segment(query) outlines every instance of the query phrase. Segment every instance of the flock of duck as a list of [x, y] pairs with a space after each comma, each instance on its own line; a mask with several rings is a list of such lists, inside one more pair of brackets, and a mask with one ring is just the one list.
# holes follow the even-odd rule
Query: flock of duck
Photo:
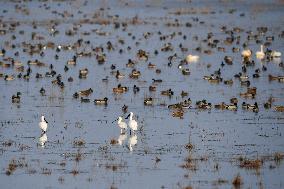
[[[72, 44], [60, 44], [50, 41], [44, 42], [46, 38], [53, 38], [60, 33], [59, 23], [52, 21], [48, 22], [48, 37], [36, 32], [37, 26], [36, 22], [32, 23], [32, 27], [36, 30], [31, 33], [32, 44], [25, 41], [21, 43], [23, 52], [14, 49], [19, 46], [14, 40], [18, 38], [13, 32], [20, 26], [20, 22], [12, 22], [8, 23], [0, 21], [2, 31], [1, 35], [6, 35], [8, 30], [13, 34], [10, 42], [5, 43], [0, 52], [1, 61], [0, 66], [4, 71], [12, 67], [18, 74], [0, 73], [0, 78], [4, 78], [5, 82], [10, 82], [16, 79], [23, 79], [28, 81], [32, 78], [34, 70], [31, 67], [48, 67], [48, 71], [44, 73], [37, 72], [33, 75], [38, 80], [44, 78], [52, 78], [51, 85], [56, 85], [63, 90], [66, 88], [66, 83], [62, 76], [77, 65], [80, 57], [90, 57], [94, 56], [99, 65], [107, 65], [107, 58], [108, 53], [117, 50], [118, 44], [122, 46], [118, 51], [121, 54], [133, 49], [129, 46], [123, 49], [125, 43], [125, 39], [119, 38], [116, 44], [108, 40], [106, 44], [94, 47], [89, 40], [84, 39], [84, 36], [89, 36], [92, 32], [96, 35], [105, 36], [110, 34], [95, 28], [89, 32], [83, 32], [81, 37]], [[279, 67], [284, 69], [284, 65], [281, 59], [282, 53], [268, 48], [274, 40], [274, 36], [266, 36], [268, 28], [264, 27], [257, 28], [258, 35], [251, 31], [247, 31], [247, 39], [242, 45], [239, 34], [244, 30], [236, 27], [231, 30], [224, 26], [220, 30], [229, 36], [223, 41], [225, 45], [230, 45], [235, 44], [244, 47], [240, 54], [240, 47], [233, 47], [232, 51], [242, 56], [242, 67], [241, 72], [235, 74], [234, 78], [240, 81], [240, 85], [247, 88], [246, 92], [240, 93], [230, 99], [230, 103], [223, 102], [213, 105], [204, 98], [193, 103], [186, 88], [181, 93], [182, 101], [172, 104], [159, 104], [165, 106], [172, 111], [172, 116], [182, 118], [187, 109], [209, 110], [213, 108], [224, 110], [237, 111], [239, 102], [238, 96], [245, 99], [254, 99], [257, 94], [257, 88], [253, 87], [247, 72], [248, 67], [253, 67], [256, 63], [254, 60], [254, 56], [262, 62], [269, 62], [273, 60], [280, 60]], [[169, 52], [172, 54], [166, 58], [168, 68], [176, 64], [182, 75], [191, 75], [191, 70], [185, 66], [202, 61], [202, 53], [211, 54], [213, 50], [202, 50], [200, 46], [194, 50], [200, 54], [188, 53], [188, 50], [181, 41], [179, 48], [183, 55], [178, 55], [173, 44], [168, 42], [163, 44], [160, 50], [155, 49], [152, 55], [156, 56], [162, 52]], [[134, 59], [129, 58], [125, 66], [132, 69], [128, 75], [129, 79], [137, 80], [144, 74], [138, 70], [140, 61], [147, 63], [147, 68], [150, 70], [154, 69], [158, 76], [162, 71], [157, 64], [151, 62], [151, 53], [146, 50], [139, 49]], [[220, 68], [210, 75], [203, 76], [204, 80], [212, 84], [224, 83], [226, 85], [234, 85], [235, 79], [223, 80], [222, 73], [222, 68], [226, 65], [232, 65], [234, 61], [233, 57], [226, 55], [220, 65]], [[94, 89], [90, 88], [83, 90], [75, 91], [72, 96], [74, 99], [78, 99], [82, 103], [88, 103], [93, 101], [95, 105], [108, 105], [109, 99], [107, 96], [92, 100], [88, 97], [93, 93]], [[71, 58], [65, 60], [64, 70], [57, 70], [53, 64], [41, 62], [40, 58], [45, 56], [47, 50], [51, 50], [55, 53], [53, 62], [59, 60], [62, 51], [74, 53]], [[112, 88], [112, 93], [121, 95], [128, 92], [130, 87], [119, 84], [121, 80], [127, 77], [123, 70], [119, 70], [116, 64], [108, 65], [111, 71], [110, 74], [116, 78], [118, 83], [117, 86]], [[168, 35], [164, 35], [160, 30], [156, 33], [152, 32], [143, 32], [143, 39], [147, 40], [156, 34], [159, 36], [160, 41], [171, 40], [178, 36], [183, 36], [182, 39], [187, 41], [187, 36], [181, 32], [174, 32]], [[157, 91], [157, 86], [164, 80], [152, 78], [152, 83], [147, 87], [150, 92], [150, 96], [144, 98], [144, 106], [153, 106], [157, 104], [156, 99], [151, 95]], [[127, 32], [128, 26], [141, 23], [139, 18], [135, 17], [129, 22], [123, 21], [119, 23], [117, 15], [114, 20], [109, 19], [107, 24], [114, 24], [114, 32], [120, 28], [123, 32]], [[221, 46], [220, 40], [214, 38], [213, 32], [209, 32], [206, 39], [202, 40], [211, 48], [221, 52], [226, 52], [225, 48]], [[65, 35], [72, 38], [79, 31], [83, 24], [92, 22], [85, 20], [78, 23], [73, 23], [71, 29], [65, 31]], [[271, 97], [263, 103], [263, 107], [267, 109], [274, 107], [275, 111], [284, 112], [284, 106], [280, 105], [273, 105], [275, 98]], [[241, 104], [242, 109], [254, 112], [259, 112], [259, 102], [255, 102], [251, 104], [244, 101]], [[135, 133], [137, 129], [137, 123], [133, 118], [133, 114], [131, 111], [128, 125], [131, 131]], [[260, 50], [254, 54], [249, 48], [248, 44], [250, 40], [255, 40], [256, 44], [260, 44]], [[79, 69], [78, 79], [87, 79], [90, 73], [88, 68]], [[170, 88], [165, 90], [160, 90], [160, 95], [171, 98], [176, 94], [174, 90]], [[21, 53], [26, 53], [32, 57], [36, 55], [39, 59], [31, 59], [25, 63], [19, 60]], [[262, 72], [267, 72], [267, 68], [264, 63], [262, 67], [255, 70], [252, 76], [254, 78], [259, 78]], [[43, 132], [43, 139], [47, 138], [46, 135], [47, 123], [43, 116], [41, 118], [40, 127]], [[11, 96], [12, 103], [19, 104], [21, 101], [22, 93], [18, 92]], [[278, 75], [269, 75], [267, 80], [272, 81], [284, 82], [284, 76]], [[127, 125], [120, 116], [117, 122], [122, 131], [127, 129]], [[138, 40], [134, 33], [128, 32], [128, 37], [135, 41], [136, 46], [140, 45], [141, 39]], [[132, 86], [133, 93], [138, 93], [141, 91], [138, 83]], [[39, 94], [45, 97], [48, 90], [41, 86]], [[179, 21], [177, 18], [173, 25], [165, 24], [172, 27], [179, 26]], [[74, 77], [70, 76], [66, 81], [70, 83], [74, 82]], [[108, 83], [110, 76], [107, 76], [100, 81]], [[127, 105], [123, 105], [122, 111], [127, 113]], [[186, 22], [185, 27], [192, 27], [192, 23]], [[24, 35], [26, 31], [20, 30], [18, 35]], [[193, 40], [199, 41], [199, 36], [193, 36]], [[265, 42], [259, 39], [260, 36], [265, 36]], [[278, 36], [283, 37], [284, 31]], [[198, 18], [192, 21], [198, 23]], [[13, 56], [10, 52], [14, 52]]]

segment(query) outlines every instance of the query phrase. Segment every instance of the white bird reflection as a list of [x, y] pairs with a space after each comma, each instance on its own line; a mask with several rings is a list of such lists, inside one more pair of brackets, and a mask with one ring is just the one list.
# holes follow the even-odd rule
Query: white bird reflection
[[118, 138], [118, 141], [119, 145], [122, 145], [123, 143], [127, 138], [127, 134], [123, 133], [121, 133]]
[[39, 138], [39, 145], [43, 147], [44, 147], [46, 142], [47, 142], [47, 137], [46, 133], [45, 133], [41, 134], [41, 136]]
[[131, 136], [128, 141], [129, 149], [131, 151], [133, 151], [133, 145], [134, 147], [137, 143], [137, 135], [135, 134]]

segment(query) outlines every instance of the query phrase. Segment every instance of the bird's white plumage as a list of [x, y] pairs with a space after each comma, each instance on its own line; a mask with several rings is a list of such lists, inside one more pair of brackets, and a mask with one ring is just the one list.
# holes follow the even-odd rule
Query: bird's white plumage
[[198, 61], [199, 60], [199, 56], [197, 55], [193, 55], [189, 54], [186, 58], [187, 63], [193, 63]]
[[265, 56], [265, 54], [263, 50], [263, 45], [261, 45], [261, 50], [256, 52], [256, 58], [259, 59], [263, 59]]
[[48, 125], [44, 117], [45, 116], [41, 116], [41, 121], [39, 122], [39, 126], [41, 130], [45, 133], [47, 130]]
[[252, 53], [253, 52], [249, 49], [244, 50], [242, 51], [242, 55], [244, 58], [248, 58], [251, 57]]
[[135, 135], [137, 134], [133, 135], [129, 138], [128, 142], [129, 146], [129, 150], [132, 151], [133, 151], [133, 146], [137, 144], [137, 135]]
[[277, 51], [272, 51], [271, 55], [272, 57], [277, 58], [281, 57], [282, 53], [281, 55], [281, 52]]
[[127, 124], [123, 121], [122, 117], [118, 117], [118, 122], [117, 122], [119, 127], [121, 128], [121, 134], [123, 130], [123, 129], [127, 129]]
[[137, 130], [138, 126], [137, 122], [135, 122], [137, 121], [133, 119], [133, 112], [130, 112], [129, 124], [128, 124], [131, 130], [134, 132]]

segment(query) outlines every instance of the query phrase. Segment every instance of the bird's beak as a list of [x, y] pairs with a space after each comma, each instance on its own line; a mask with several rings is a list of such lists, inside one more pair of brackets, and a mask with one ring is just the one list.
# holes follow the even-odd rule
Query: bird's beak
[[130, 117], [130, 113], [127, 117], [124, 118], [127, 119]]
[[45, 122], [48, 123], [46, 119], [44, 117]]
[[111, 122], [113, 123], [118, 120], [118, 118], [113, 121]]

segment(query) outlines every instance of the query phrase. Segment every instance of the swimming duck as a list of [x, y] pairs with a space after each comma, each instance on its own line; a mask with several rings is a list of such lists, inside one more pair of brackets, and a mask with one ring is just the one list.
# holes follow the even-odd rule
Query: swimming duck
[[192, 104], [191, 98], [189, 98], [180, 103], [183, 109], [189, 109], [191, 104]]
[[106, 60], [106, 55], [104, 54], [97, 54], [96, 57], [98, 64], [104, 64]]
[[77, 57], [75, 56], [74, 55], [72, 59], [67, 61], [67, 64], [70, 65], [76, 65]]
[[230, 103], [235, 104], [239, 103], [238, 102], [238, 99], [235, 97], [234, 97], [230, 99]]
[[40, 93], [43, 97], [45, 94], [45, 89], [42, 87], [39, 92], [40, 92]]
[[152, 79], [153, 83], [161, 83], [162, 81], [162, 79]]
[[215, 84], [213, 83], [217, 84], [223, 80], [222, 78], [217, 75], [218, 76], [211, 76], [208, 80], [209, 83], [212, 83]]
[[266, 109], [270, 109], [272, 106], [272, 101], [269, 99], [268, 101], [264, 103], [264, 108]]
[[151, 61], [148, 65], [149, 70], [150, 69], [152, 69], [156, 68], [156, 65], [151, 63]]
[[117, 70], [116, 72], [116, 76], [114, 76], [118, 79], [124, 78], [126, 76], [123, 74], [119, 72], [121, 71]]
[[282, 112], [284, 112], [284, 106], [274, 106], [275, 111]]
[[240, 85], [242, 86], [246, 86], [249, 87], [250, 85], [250, 81], [248, 80], [246, 81], [240, 81]]
[[115, 88], [113, 88], [113, 92], [116, 93], [123, 93], [128, 91], [128, 88], [126, 87], [121, 86], [121, 84], [120, 84]]
[[197, 108], [200, 109], [206, 110], [207, 109], [211, 109], [212, 108], [212, 104], [207, 102], [205, 99], [201, 101], [197, 101], [196, 104]]
[[254, 87], [249, 88], [251, 87], [247, 88], [247, 93], [248, 93], [256, 95], [257, 93], [257, 89], [258, 88]]
[[124, 104], [122, 107], [122, 110], [125, 114], [128, 110], [128, 106]]
[[126, 67], [134, 67], [136, 63], [136, 62], [130, 59], [128, 59], [128, 64], [127, 62]]
[[141, 74], [140, 71], [135, 70], [137, 69], [133, 69], [130, 75], [129, 76], [129, 77], [134, 79], [138, 79]]
[[161, 91], [161, 95], [163, 95], [171, 97], [171, 96], [175, 94], [174, 93], [171, 89], [167, 89], [169, 90]]
[[168, 105], [168, 109], [177, 109], [181, 110], [182, 108], [182, 107], [181, 103], [175, 103], [177, 104], [172, 104]]
[[240, 93], [240, 96], [244, 98], [255, 98], [255, 94], [250, 93], [246, 92], [244, 93]]
[[79, 93], [75, 92], [73, 95], [73, 98], [77, 99], [79, 97]]
[[227, 105], [224, 107], [228, 110], [236, 111], [238, 107], [236, 103], [234, 104]]
[[248, 104], [244, 102], [242, 104], [242, 108], [248, 110], [252, 110], [252, 111], [257, 113], [259, 110], [257, 102], [256, 102], [253, 104]]
[[15, 79], [13, 75], [5, 75], [4, 78], [5, 81], [11, 81]]
[[88, 69], [86, 68], [79, 70], [79, 76], [80, 80], [82, 78], [87, 78], [88, 73]]
[[135, 94], [140, 91], [140, 88], [138, 86], [134, 85], [133, 88], [133, 90], [134, 94]]
[[89, 96], [92, 92], [93, 94], [93, 90], [90, 88], [86, 90], [79, 91], [79, 94], [83, 96]]
[[148, 57], [149, 57], [148, 53], [146, 53], [146, 51], [140, 49], [139, 51], [138, 49], [137, 56], [140, 60], [148, 61]]
[[20, 103], [21, 96], [20, 98], [21, 92], [17, 92], [17, 94], [12, 96], [11, 100], [12, 98], [12, 103]]
[[214, 106], [216, 110], [217, 109], [224, 110], [226, 108], [226, 104], [223, 102], [219, 104], [217, 104]]
[[156, 91], [156, 86], [150, 85], [149, 87], [149, 91], [152, 92]]
[[107, 105], [108, 103], [108, 98], [106, 97], [103, 99], [95, 99], [94, 102], [96, 105]]
[[182, 74], [185, 75], [190, 75], [190, 71], [187, 67], [186, 69], [182, 69]]
[[242, 81], [247, 81], [249, 78], [250, 77], [244, 74], [241, 74], [239, 78], [241, 82]]
[[232, 65], [233, 63], [233, 58], [229, 56], [225, 56], [224, 59], [225, 63], [229, 65]]
[[144, 101], [144, 105], [153, 105], [153, 98], [151, 97], [147, 98], [145, 98]]
[[64, 66], [64, 70], [66, 73], [69, 69], [67, 65]]
[[67, 80], [69, 82], [73, 82], [74, 78], [73, 80], [73, 77], [70, 76]]

